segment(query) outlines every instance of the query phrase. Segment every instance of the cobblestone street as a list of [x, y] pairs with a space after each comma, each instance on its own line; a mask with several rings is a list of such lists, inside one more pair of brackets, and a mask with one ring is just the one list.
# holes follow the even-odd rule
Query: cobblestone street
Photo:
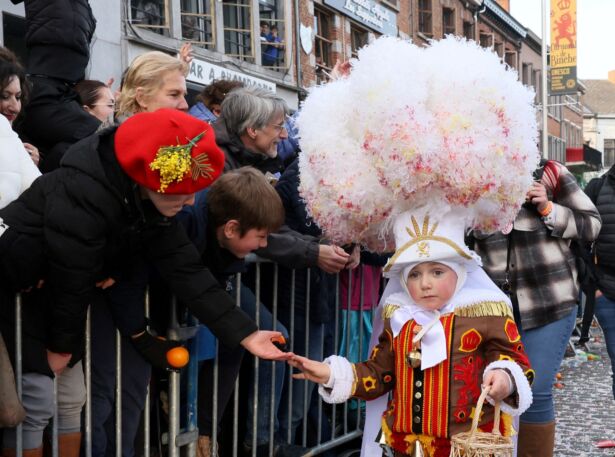
[[586, 457], [615, 456], [615, 448], [600, 449], [595, 446], [596, 441], [608, 439], [615, 439], [615, 402], [613, 398], [609, 359], [604, 344], [601, 331], [593, 328], [592, 334], [598, 337], [597, 341], [590, 341], [590, 353], [599, 355], [601, 359], [592, 361], [583, 361], [570, 357], [565, 359], [561, 371], [563, 388], [554, 388], [557, 426], [555, 457]]

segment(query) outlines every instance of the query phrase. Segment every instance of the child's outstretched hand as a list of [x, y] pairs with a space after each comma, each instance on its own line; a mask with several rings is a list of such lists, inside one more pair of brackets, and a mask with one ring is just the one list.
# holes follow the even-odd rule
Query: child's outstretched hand
[[302, 373], [293, 374], [293, 378], [298, 379], [304, 379], [321, 384], [328, 383], [331, 373], [329, 365], [325, 363], [311, 360], [307, 358], [296, 355], [294, 355], [288, 360], [288, 364], [295, 368], [299, 369]]
[[495, 370], [488, 371], [483, 380], [483, 387], [489, 386], [490, 388], [488, 396], [495, 402], [500, 401], [507, 397], [511, 394], [512, 387], [509, 375], [504, 370], [498, 369], [493, 369]]

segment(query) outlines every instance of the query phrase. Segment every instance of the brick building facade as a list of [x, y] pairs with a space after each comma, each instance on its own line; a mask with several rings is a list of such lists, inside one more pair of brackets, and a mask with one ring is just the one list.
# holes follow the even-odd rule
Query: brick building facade
[[[328, 80], [328, 75], [337, 60], [344, 61], [356, 55], [358, 49], [381, 35], [390, 35], [408, 39], [419, 45], [426, 45], [430, 39], [441, 39], [446, 33], [464, 36], [494, 50], [504, 62], [518, 71], [520, 80], [535, 89], [537, 105], [540, 104], [542, 65], [539, 38], [509, 14], [510, 0], [122, 0], [116, 3], [105, 0], [90, 0], [98, 25], [92, 48], [92, 58], [87, 77], [105, 81], [112, 76], [118, 82], [123, 70], [136, 55], [151, 49], [173, 53], [187, 40], [193, 44], [195, 59], [188, 77], [188, 86], [192, 97], [214, 78], [240, 79], [249, 85], [258, 85], [277, 92], [296, 110], [306, 88]], [[550, 99], [548, 123], [550, 156], [565, 161], [565, 147], [582, 145], [581, 121], [577, 95]], [[0, 0], [0, 35], [1, 43], [25, 55], [23, 5], [13, 5], [10, 0]], [[277, 28], [277, 44], [273, 48], [271, 35], [273, 27]]]

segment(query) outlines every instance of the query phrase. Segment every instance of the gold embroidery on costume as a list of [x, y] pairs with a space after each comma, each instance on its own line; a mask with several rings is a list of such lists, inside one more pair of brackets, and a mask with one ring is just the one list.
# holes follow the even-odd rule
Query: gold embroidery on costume
[[366, 376], [368, 377], [363, 377], [362, 380], [363, 386], [366, 392], [368, 392], [375, 389], [376, 387], [376, 382], [377, 382], [375, 378], [371, 376]]
[[401, 307], [399, 305], [391, 304], [387, 304], [383, 307], [382, 316], [383, 320], [390, 319], [395, 311]]
[[419, 258], [424, 257], [428, 257], [430, 256], [429, 247], [430, 247], [429, 243], [425, 241], [422, 241], [417, 244], [417, 247]]
[[480, 333], [476, 329], [472, 328], [463, 333], [461, 337], [460, 345], [459, 350], [466, 353], [473, 352], [479, 347], [482, 341], [482, 337]]
[[483, 301], [470, 305], [456, 308], [454, 312], [457, 316], [462, 317], [513, 317], [511, 307], [504, 301]]

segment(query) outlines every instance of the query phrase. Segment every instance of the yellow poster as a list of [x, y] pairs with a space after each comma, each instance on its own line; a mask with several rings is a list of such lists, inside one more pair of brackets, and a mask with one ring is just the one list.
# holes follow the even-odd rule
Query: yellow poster
[[569, 93], [576, 93], [577, 79], [576, 73], [577, 57], [577, 40], [576, 15], [577, 11], [576, 6], [577, 0], [551, 0], [550, 19], [551, 35], [550, 58], [550, 93], [554, 95]]

